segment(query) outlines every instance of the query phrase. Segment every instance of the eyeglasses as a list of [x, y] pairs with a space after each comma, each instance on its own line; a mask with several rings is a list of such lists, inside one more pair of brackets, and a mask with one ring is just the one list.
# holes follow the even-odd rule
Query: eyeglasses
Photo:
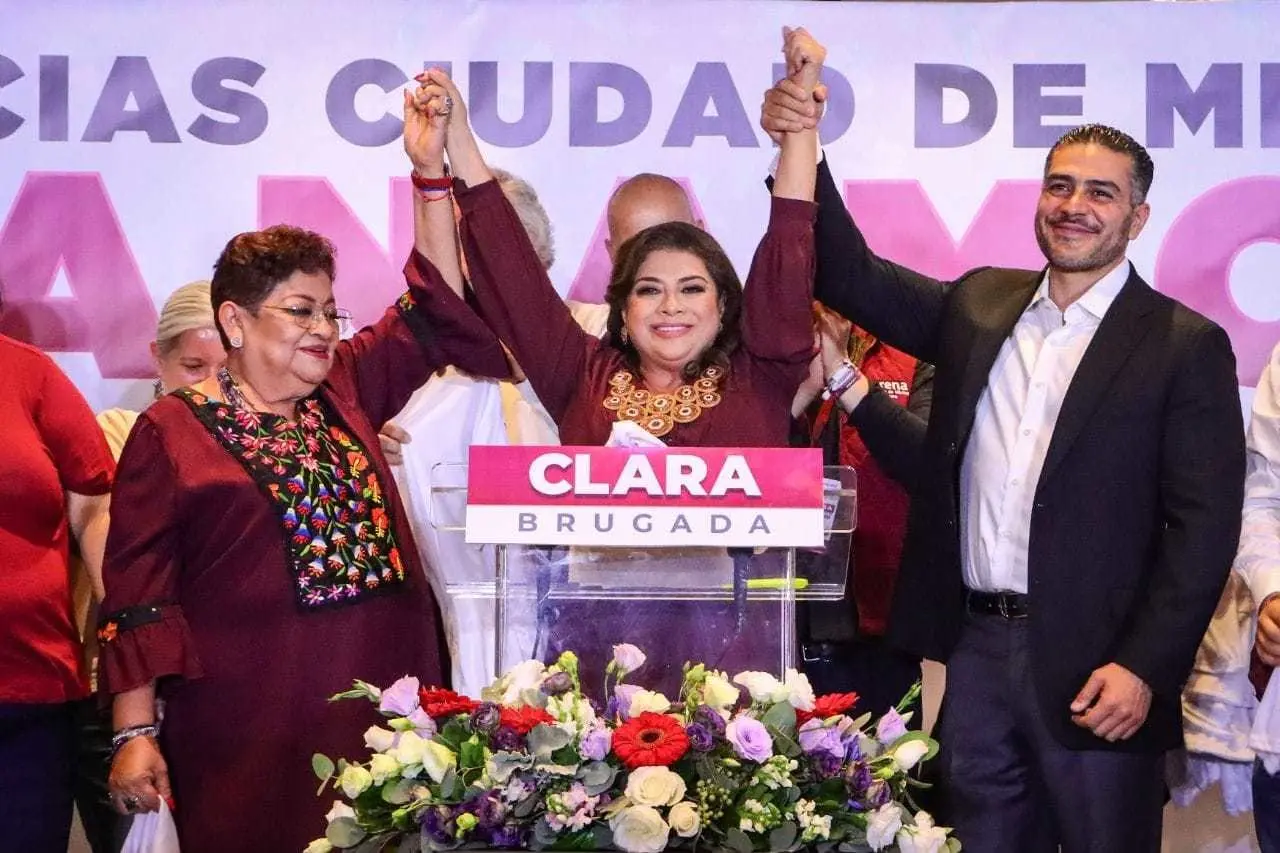
[[310, 331], [322, 322], [327, 322], [333, 325], [341, 336], [345, 336], [350, 330], [352, 316], [350, 312], [344, 309], [330, 308], [310, 308], [303, 306], [280, 306], [264, 305], [260, 307], [281, 312], [289, 316], [298, 327]]

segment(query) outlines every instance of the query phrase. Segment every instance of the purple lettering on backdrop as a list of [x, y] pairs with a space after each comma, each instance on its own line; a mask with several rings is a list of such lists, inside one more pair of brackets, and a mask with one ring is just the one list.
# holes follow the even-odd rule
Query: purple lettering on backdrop
[[1146, 67], [1146, 110], [1147, 146], [1151, 148], [1171, 148], [1175, 145], [1174, 112], [1179, 115], [1193, 135], [1198, 132], [1212, 111], [1214, 117], [1214, 148], [1239, 148], [1243, 146], [1243, 66], [1238, 63], [1215, 63], [1210, 66], [1199, 86], [1193, 90], [1177, 65], [1170, 63], [1149, 63]]
[[[840, 72], [830, 66], [824, 66], [821, 77], [828, 90], [826, 108], [819, 126], [821, 144], [829, 144], [839, 139], [850, 127], [855, 115], [856, 108], [854, 91], [848, 79]], [[775, 63], [772, 67], [773, 81], [781, 80], [786, 74], [786, 67], [784, 63]]]
[[389, 181], [391, 252], [387, 251], [340, 196], [327, 179], [306, 177], [264, 177], [259, 179], [258, 222], [260, 228], [285, 223], [313, 230], [329, 238], [338, 250], [335, 289], [338, 301], [353, 313], [357, 327], [375, 321], [404, 289], [403, 266], [412, 245], [412, 210], [408, 178], [394, 178]]
[[64, 55], [41, 55], [40, 60], [39, 83], [39, 141], [67, 141], [69, 137], [69, 57]]
[[1043, 119], [1049, 116], [1078, 118], [1084, 116], [1083, 96], [1079, 94], [1064, 94], [1050, 95], [1043, 92], [1045, 87], [1084, 87], [1086, 79], [1086, 66], [1082, 64], [1014, 64], [1013, 69], [1014, 104], [1012, 117], [1014, 125], [1013, 138], [1015, 148], [1049, 148], [1064, 133], [1076, 125], [1044, 125]]
[[959, 241], [954, 239], [918, 180], [853, 180], [845, 182], [846, 205], [876, 253], [935, 278], [950, 280], [977, 266], [990, 265], [1037, 269], [1046, 263], [1034, 237], [1033, 217], [1041, 186], [1039, 181], [1003, 180], [996, 182]]
[[[620, 145], [635, 139], [646, 128], [652, 113], [652, 94], [644, 77], [634, 69], [622, 64], [606, 62], [571, 62], [569, 67], [570, 109], [569, 147], [606, 147]], [[608, 121], [599, 121], [599, 102], [600, 90], [605, 88], [614, 90], [621, 97], [622, 109], [618, 116]]]
[[[759, 143], [726, 64], [721, 62], [700, 62], [695, 65], [663, 142], [663, 147], [691, 147], [696, 137], [723, 136], [731, 147], [758, 147]], [[705, 115], [708, 104], [715, 108], [715, 115]]]
[[368, 58], [353, 61], [342, 67], [332, 78], [326, 91], [325, 108], [329, 124], [346, 142], [363, 147], [375, 147], [387, 144], [402, 135], [403, 117], [388, 112], [372, 121], [361, 118], [355, 111], [355, 96], [366, 85], [376, 85], [386, 92], [390, 92], [403, 85], [410, 78], [399, 67], [383, 59]]
[[[157, 315], [136, 262], [98, 173], [27, 173], [20, 187], [6, 221], [0, 228], [0, 280], [4, 287], [5, 310], [0, 322], [0, 331], [48, 351], [63, 352], [91, 351], [103, 378], [146, 378], [154, 375], [147, 346], [154, 334]], [[64, 270], [73, 298], [48, 296], [60, 268]], [[74, 223], [74, 227], [48, 227], [50, 223]]]
[[498, 62], [469, 63], [469, 115], [471, 124], [478, 137], [496, 146], [513, 148], [531, 145], [540, 140], [549, 128], [552, 117], [553, 64], [549, 62], [523, 62], [523, 89], [521, 115], [517, 120], [507, 122], [498, 113]]
[[1263, 63], [1260, 67], [1260, 142], [1262, 147], [1267, 148], [1280, 147], [1280, 63]]
[[[618, 177], [606, 198], [597, 225], [580, 266], [570, 286], [567, 298], [588, 303], [602, 303], [612, 266], [605, 243], [608, 236], [607, 201], [626, 177]], [[688, 177], [670, 176], [683, 187], [688, 197], [695, 218], [706, 225], [706, 218]], [[709, 234], [714, 232], [707, 227]]]
[[[915, 68], [915, 124], [914, 143], [916, 148], [943, 148], [962, 147], [977, 141], [990, 132], [996, 120], [998, 109], [998, 102], [995, 88], [987, 77], [975, 69], [962, 65], [916, 63]], [[965, 116], [957, 122], [946, 122], [944, 118], [944, 92], [948, 89], [959, 91], [966, 97], [968, 108]]]
[[1229, 333], [1236, 353], [1238, 380], [1242, 386], [1254, 386], [1280, 333], [1280, 321], [1258, 321], [1241, 312], [1230, 292], [1230, 271], [1235, 258], [1245, 248], [1257, 242], [1280, 242], [1280, 176], [1257, 176], [1224, 182], [1205, 192], [1185, 207], [1167, 230], [1157, 261], [1155, 279], [1160, 290], [1220, 323]]
[[[176, 143], [181, 141], [178, 132], [147, 58], [140, 56], [120, 56], [115, 59], [81, 139], [85, 142], [112, 142], [117, 132], [141, 131], [146, 134], [150, 142]], [[131, 97], [136, 105], [136, 109], [127, 109]]]
[[268, 126], [268, 110], [266, 104], [251, 92], [231, 88], [223, 84], [229, 81], [240, 83], [251, 89], [265, 73], [265, 67], [249, 59], [238, 57], [217, 57], [202, 63], [196, 70], [192, 78], [191, 91], [197, 102], [210, 109], [233, 117], [234, 121], [222, 121], [203, 114], [197, 117], [187, 129], [193, 137], [209, 143], [223, 145], [239, 145], [249, 143], [261, 136]]
[[[19, 65], [7, 56], [0, 54], [0, 89], [22, 78], [25, 74]], [[16, 113], [4, 107], [0, 107], [0, 140], [13, 134], [24, 123], [25, 119]]]

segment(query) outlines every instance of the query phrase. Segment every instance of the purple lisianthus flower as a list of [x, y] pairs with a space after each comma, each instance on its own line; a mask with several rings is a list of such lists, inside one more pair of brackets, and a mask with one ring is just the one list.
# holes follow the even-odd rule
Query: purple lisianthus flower
[[876, 737], [883, 744], [888, 745], [907, 733], [906, 723], [896, 709], [891, 708], [877, 721]]
[[814, 772], [819, 778], [828, 779], [839, 775], [843, 763], [841, 757], [825, 752], [818, 752], [809, 756], [811, 766]]
[[686, 728], [686, 733], [694, 750], [700, 752], [710, 752], [714, 746], [714, 737], [711, 731], [707, 729], [704, 725], [698, 722], [690, 723]]
[[492, 702], [484, 702], [473, 711], [469, 720], [469, 726], [473, 731], [491, 735], [499, 727], [501, 715], [499, 706]]
[[419, 701], [420, 681], [415, 677], [406, 675], [384, 690], [380, 698], [379, 711], [385, 714], [403, 717], [408, 717], [411, 713], [419, 708]]
[[887, 783], [882, 780], [875, 780], [867, 789], [864, 799], [868, 808], [875, 809], [888, 803], [891, 798], [891, 791]]
[[629, 710], [633, 698], [642, 688], [636, 685], [626, 684], [619, 684], [614, 687], [614, 692], [617, 703], [617, 714], [625, 719], [629, 717]]
[[543, 693], [548, 696], [556, 696], [567, 692], [573, 689], [573, 681], [569, 674], [564, 672], [557, 672], [546, 678], [542, 683], [540, 688]]
[[582, 737], [579, 746], [580, 753], [584, 758], [595, 761], [602, 761], [608, 754], [611, 747], [612, 734], [610, 730], [600, 727], [590, 728]]
[[617, 696], [611, 696], [607, 701], [603, 713], [600, 715], [607, 720], [614, 720], [619, 716], [622, 709], [622, 704]]
[[523, 834], [520, 826], [515, 823], [506, 823], [495, 828], [490, 834], [490, 844], [493, 848], [502, 849], [520, 849], [524, 847]]
[[804, 753], [812, 755], [819, 753], [828, 754], [838, 759], [842, 759], [846, 752], [846, 747], [841, 734], [837, 728], [824, 726], [822, 721], [816, 719], [808, 721], [801, 726], [798, 733], [799, 744]]
[[717, 710], [706, 705], [700, 705], [695, 711], [693, 721], [703, 726], [716, 736], [724, 736], [726, 723], [723, 717]]
[[491, 744], [492, 748], [502, 751], [515, 751], [521, 748], [523, 741], [522, 736], [512, 728], [508, 726], [500, 726], [491, 736]]
[[762, 763], [773, 755], [773, 746], [771, 738], [765, 726], [759, 721], [751, 717], [743, 715], [732, 719], [726, 726], [726, 737], [733, 747], [736, 754], [741, 758]]
[[449, 806], [442, 805], [427, 808], [423, 811], [421, 819], [421, 833], [424, 838], [439, 845], [451, 845], [454, 841], [454, 824], [452, 810]]
[[419, 707], [412, 711], [406, 718], [413, 726], [416, 733], [423, 738], [429, 738], [435, 735], [437, 731], [437, 723], [429, 716], [425, 710]]
[[872, 776], [869, 766], [865, 761], [859, 760], [846, 767], [844, 775], [846, 788], [850, 795], [856, 798], [862, 797], [872, 783]]

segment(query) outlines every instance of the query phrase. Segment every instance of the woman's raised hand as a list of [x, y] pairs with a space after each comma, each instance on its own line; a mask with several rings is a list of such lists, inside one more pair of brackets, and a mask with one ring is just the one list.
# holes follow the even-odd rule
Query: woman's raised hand
[[414, 90], [404, 90], [404, 124], [403, 139], [405, 150], [417, 172], [424, 177], [441, 177], [445, 170], [445, 154], [448, 130], [454, 111], [461, 106], [451, 98], [447, 89], [430, 79], [430, 71], [415, 77], [418, 85]]
[[789, 77], [800, 85], [808, 93], [812, 93], [820, 81], [820, 73], [826, 58], [827, 50], [803, 27], [794, 29], [783, 27], [784, 42], [783, 49]]

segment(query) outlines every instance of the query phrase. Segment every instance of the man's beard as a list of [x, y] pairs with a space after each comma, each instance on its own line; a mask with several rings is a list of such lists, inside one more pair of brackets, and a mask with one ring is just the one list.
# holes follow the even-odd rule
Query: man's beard
[[1125, 219], [1116, 233], [1114, 239], [1099, 244], [1088, 254], [1081, 256], [1073, 256], [1054, 251], [1049, 232], [1055, 222], [1070, 221], [1065, 217], [1049, 222], [1037, 219], [1036, 224], [1036, 236], [1038, 245], [1048, 261], [1051, 268], [1067, 272], [1085, 272], [1105, 268], [1124, 256], [1128, 241], [1127, 237], [1135, 214], [1131, 212]]

